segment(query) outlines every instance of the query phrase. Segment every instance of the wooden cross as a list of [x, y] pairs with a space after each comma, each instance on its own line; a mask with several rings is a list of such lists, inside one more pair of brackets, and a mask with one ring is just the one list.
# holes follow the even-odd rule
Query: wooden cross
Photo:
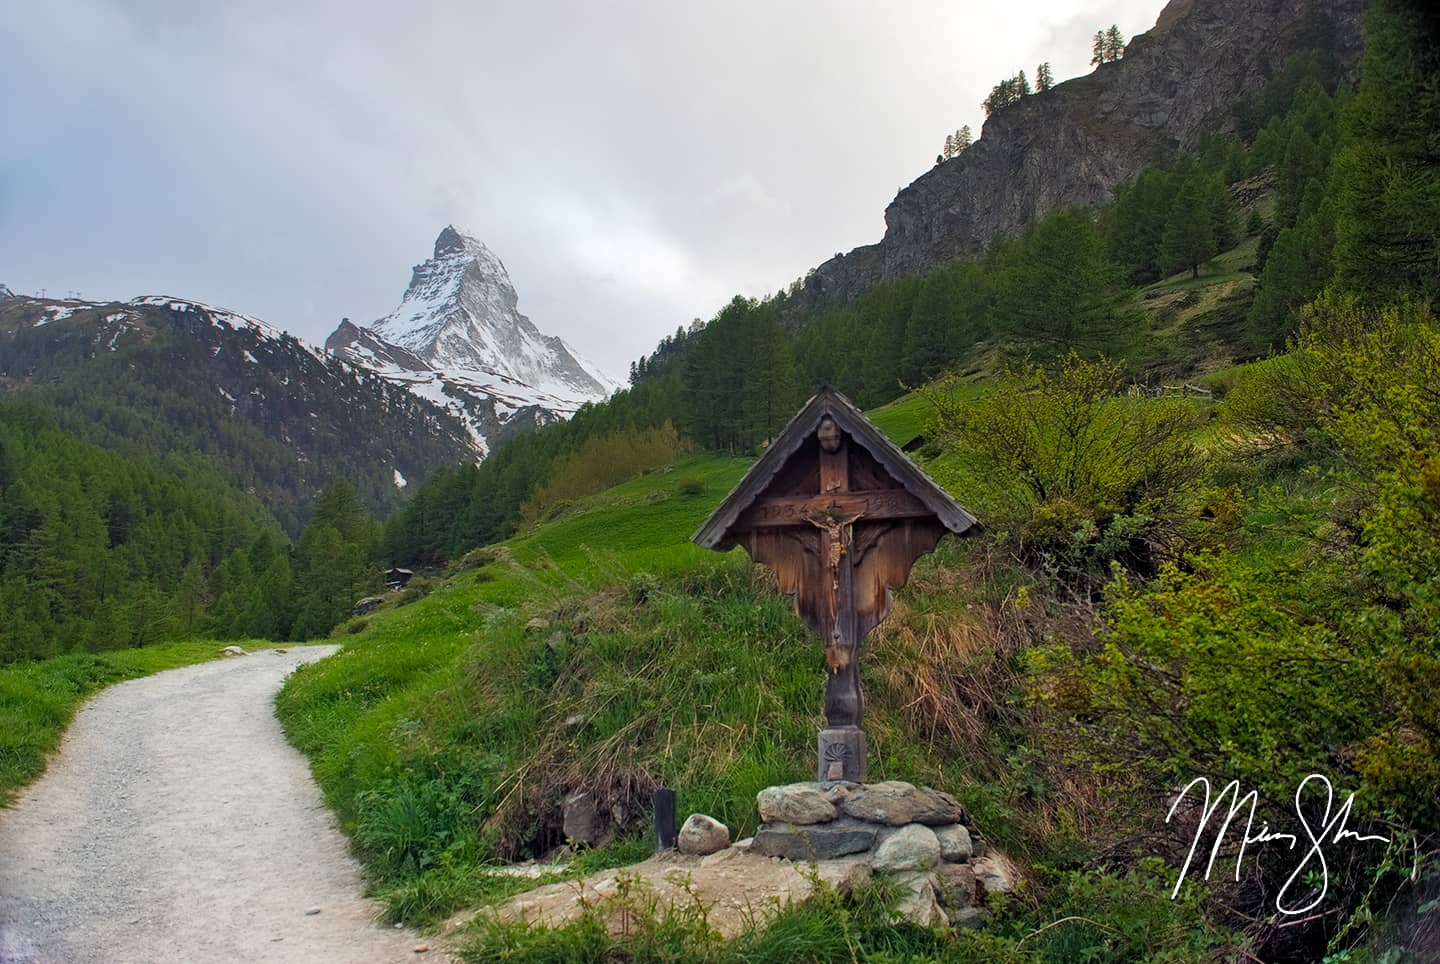
[[976, 526], [973, 518], [930, 481], [839, 394], [827, 389], [812, 399], [696, 535], [699, 544], [722, 549], [742, 544], [753, 559], [772, 568], [782, 591], [793, 594], [800, 617], [823, 641], [828, 677], [824, 706], [826, 726], [819, 735], [817, 779], [864, 781], [867, 774], [859, 659], [862, 640], [888, 614], [891, 590], [904, 584], [916, 559], [932, 549], [945, 532], [967, 532]]

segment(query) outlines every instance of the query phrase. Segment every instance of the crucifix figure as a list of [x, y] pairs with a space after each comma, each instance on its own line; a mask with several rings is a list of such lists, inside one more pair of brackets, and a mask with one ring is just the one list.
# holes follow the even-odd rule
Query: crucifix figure
[[962, 534], [976, 529], [975, 519], [942, 491], [840, 394], [825, 388], [802, 409], [694, 537], [700, 545], [723, 550], [742, 544], [753, 559], [772, 568], [782, 591], [793, 594], [801, 620], [822, 639], [828, 676], [824, 705], [826, 724], [818, 739], [817, 779], [864, 782], [867, 774], [859, 659], [862, 640], [888, 614], [891, 590], [904, 585], [915, 559], [931, 550], [946, 532]]

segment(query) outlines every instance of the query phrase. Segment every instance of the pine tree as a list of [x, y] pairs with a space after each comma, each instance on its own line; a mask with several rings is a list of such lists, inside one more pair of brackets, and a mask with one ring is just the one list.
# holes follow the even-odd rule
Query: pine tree
[[951, 325], [952, 298], [948, 275], [942, 270], [926, 278], [915, 300], [906, 326], [901, 362], [900, 380], [907, 385], [918, 385], [930, 379], [940, 371], [949, 359], [947, 353], [948, 331]]
[[1051, 65], [1047, 62], [1041, 64], [1037, 67], [1036, 76], [1036, 86], [1037, 92], [1043, 92], [1051, 89], [1054, 85], [1054, 80]]
[[1161, 239], [1162, 257], [1165, 271], [1177, 271], [1189, 266], [1193, 277], [1198, 278], [1198, 265], [1216, 253], [1212, 219], [1197, 181], [1191, 178], [1172, 202]]
[[943, 160], [949, 160], [955, 156], [955, 151], [954, 136], [951, 134], [947, 134], [945, 139], [943, 151], [941, 156]]
[[993, 314], [995, 327], [1019, 336], [1044, 340], [1060, 350], [1081, 345], [1101, 345], [1128, 318], [1125, 304], [1133, 294], [1121, 285], [1121, 268], [1106, 258], [1104, 243], [1089, 211], [1065, 208], [1031, 225], [1020, 239], [995, 245], [986, 259], [997, 276]]
[[964, 125], [954, 134], [954, 141], [957, 155], [970, 147], [972, 143], [972, 132], [969, 125]]
[[1104, 30], [1097, 30], [1092, 40], [1092, 58], [1090, 62], [1091, 66], [1097, 66], [1106, 62], [1106, 35]]
[[1104, 33], [1104, 59], [1112, 62], [1123, 58], [1125, 45], [1123, 37], [1117, 25], [1113, 25]]
[[1347, 142], [1334, 164], [1337, 196], [1335, 263], [1338, 279], [1368, 297], [1409, 290], [1432, 300], [1440, 299], [1440, 138], [1440, 52], [1434, 39], [1438, 19], [1432, 5], [1419, 0], [1372, 0], [1365, 21], [1365, 46], [1357, 95], [1343, 110]]
[[1032, 93], [1030, 85], [1023, 70], [1021, 70], [1014, 80], [1017, 97], [1021, 98], [1028, 96]]

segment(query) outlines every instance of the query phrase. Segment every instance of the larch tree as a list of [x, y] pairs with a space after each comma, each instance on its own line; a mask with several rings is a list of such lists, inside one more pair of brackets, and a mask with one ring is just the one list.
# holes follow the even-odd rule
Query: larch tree
[[1125, 46], [1124, 38], [1117, 25], [1113, 24], [1104, 34], [1104, 53], [1106, 61], [1117, 61], [1123, 58]]
[[1097, 66], [1106, 62], [1106, 35], [1104, 30], [1097, 30], [1092, 40], [1092, 58], [1090, 62], [1092, 66]]
[[1038, 65], [1036, 72], [1036, 88], [1037, 92], [1042, 92], [1051, 89], [1054, 85], [1054, 80], [1051, 66], [1047, 61]]

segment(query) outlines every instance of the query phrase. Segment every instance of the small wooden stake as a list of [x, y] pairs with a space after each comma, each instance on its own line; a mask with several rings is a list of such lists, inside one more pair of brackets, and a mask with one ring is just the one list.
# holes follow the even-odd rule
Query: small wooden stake
[[656, 850], [675, 849], [677, 844], [677, 813], [676, 790], [669, 788], [660, 788], [653, 794], [654, 819], [656, 835]]

